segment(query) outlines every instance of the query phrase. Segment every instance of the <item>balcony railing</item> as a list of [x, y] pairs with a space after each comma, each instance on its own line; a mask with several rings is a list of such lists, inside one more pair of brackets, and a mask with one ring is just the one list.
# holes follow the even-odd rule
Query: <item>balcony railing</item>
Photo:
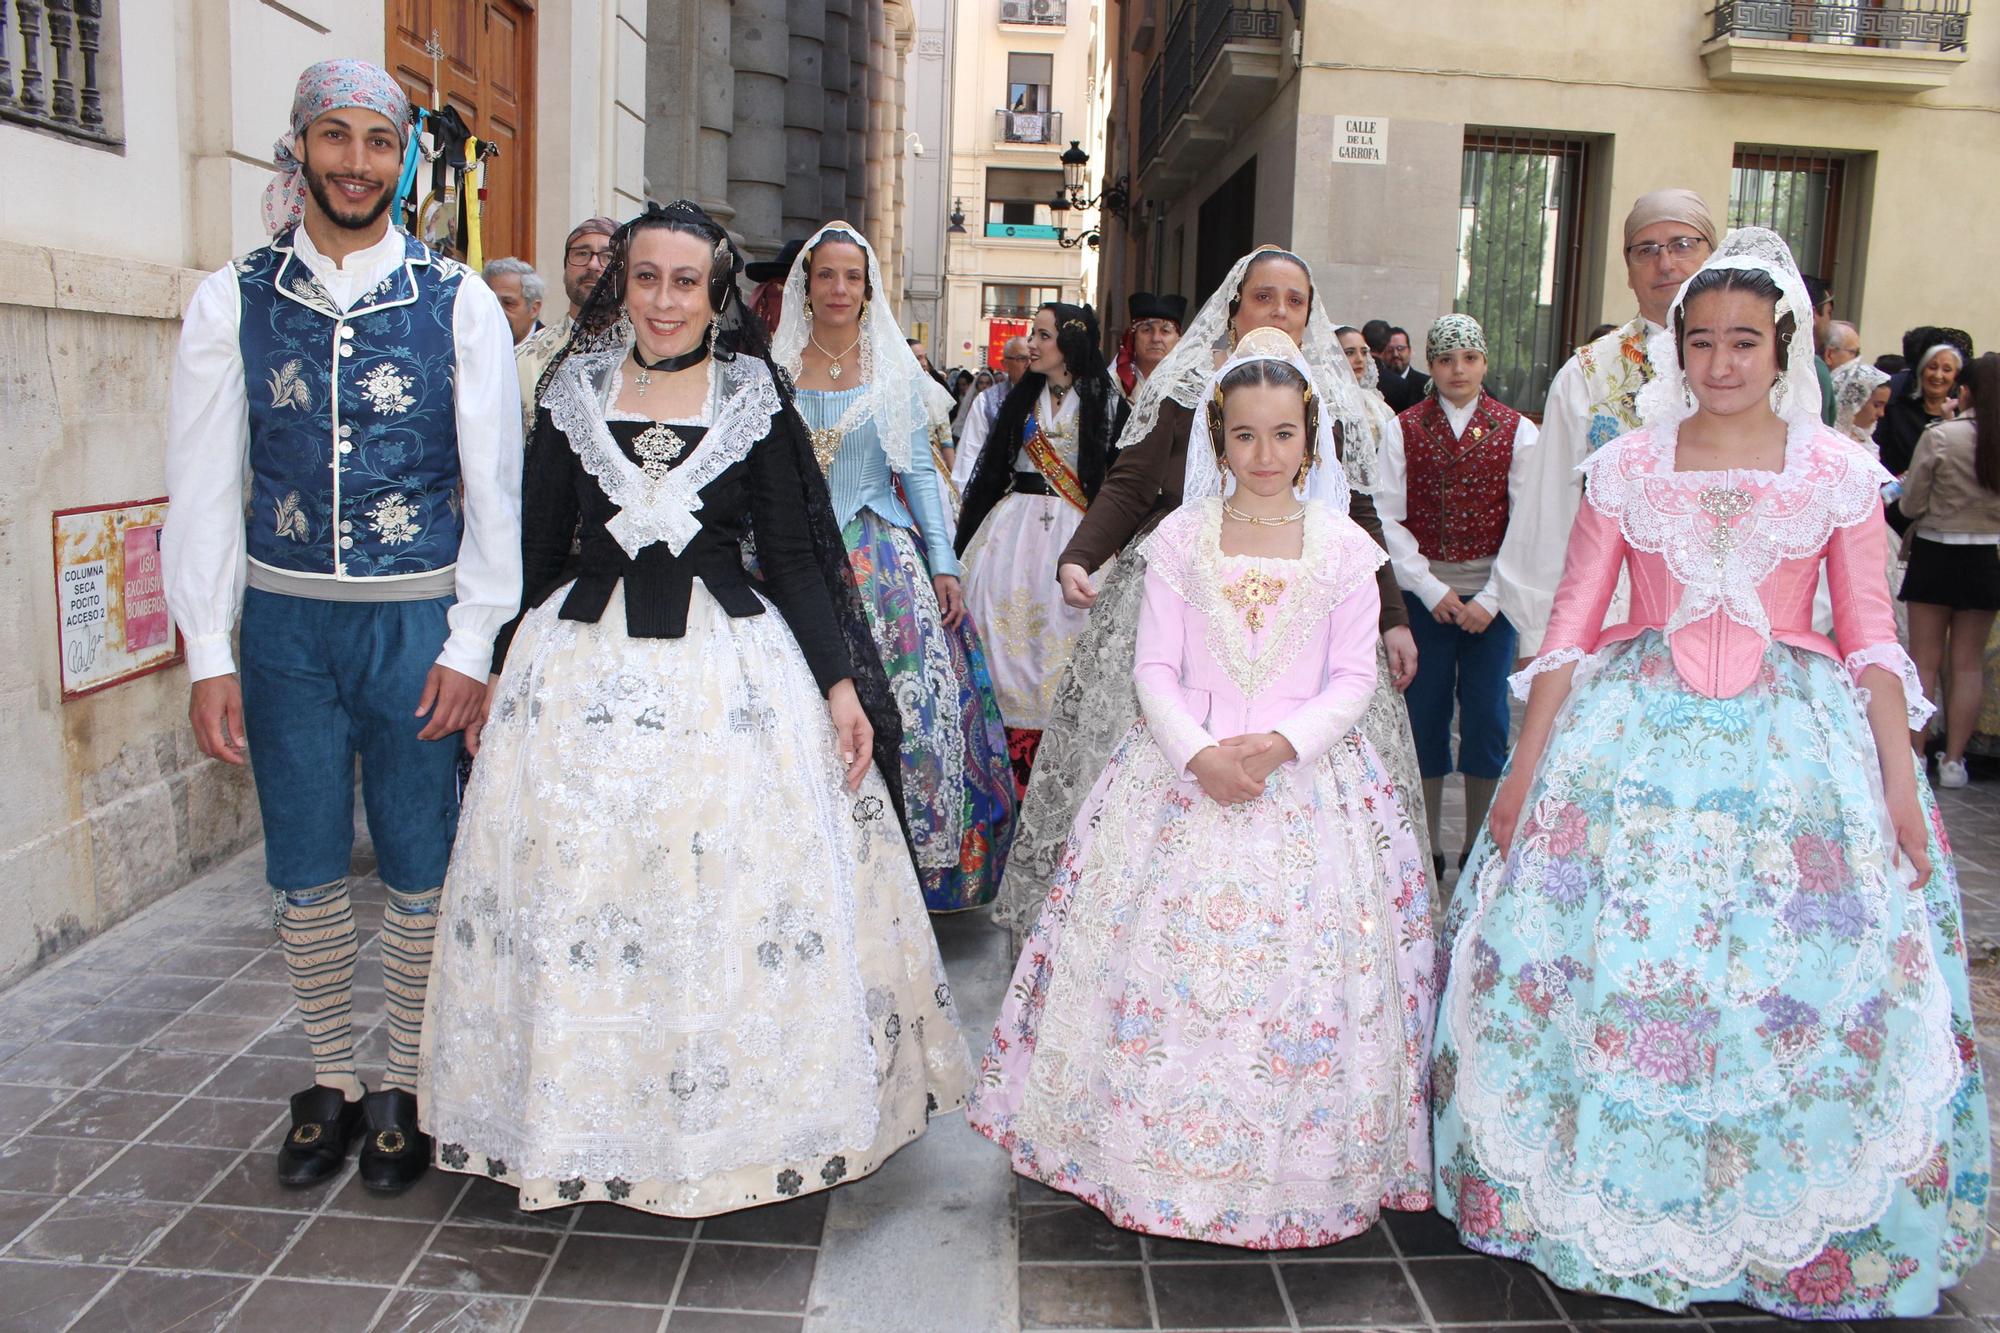
[[1066, 24], [1067, 0], [1000, 0], [1000, 22], [1007, 24], [1060, 27]]
[[1728, 37], [1869, 46], [1897, 44], [1905, 48], [1927, 48], [1943, 52], [1965, 51], [1970, 17], [1970, 0], [1887, 0], [1878, 8], [1864, 0], [1723, 0], [1712, 9], [1713, 27], [1711, 39]]
[[1248, 42], [1277, 44], [1281, 35], [1279, 8], [1262, 0], [1235, 4], [1227, 0], [1189, 0], [1169, 21], [1160, 54], [1148, 71], [1141, 90], [1140, 123], [1140, 162], [1151, 160], [1165, 135], [1188, 109], [1194, 95], [1226, 46]]
[[982, 317], [1027, 320], [1032, 320], [1039, 308], [1038, 306], [1023, 306], [988, 302], [982, 305]]
[[1142, 86], [1140, 100], [1139, 163], [1151, 161], [1157, 150], [1162, 130], [1161, 103], [1162, 70], [1160, 62], [1156, 59], [1146, 73]]
[[1053, 111], [1034, 113], [1003, 110], [995, 111], [995, 143], [1035, 145], [1057, 145], [1062, 143], [1062, 111]]
[[114, 145], [122, 141], [107, 125], [105, 94], [98, 65], [103, 33], [103, 0], [0, 0], [0, 120], [30, 125], [89, 142]]

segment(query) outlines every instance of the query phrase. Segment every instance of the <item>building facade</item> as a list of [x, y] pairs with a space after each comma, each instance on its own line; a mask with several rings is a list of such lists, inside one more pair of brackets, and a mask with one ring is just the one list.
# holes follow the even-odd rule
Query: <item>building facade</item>
[[877, 250], [893, 301], [903, 300], [905, 251], [901, 206], [906, 187], [904, 72], [918, 38], [916, 14], [908, 0], [620, 0], [620, 6], [644, 15], [648, 88], [643, 164], [647, 192], [658, 199], [691, 198], [730, 227], [752, 259], [774, 258], [787, 239], [803, 239], [827, 221], [843, 219], [862, 229]]
[[1007, 336], [1024, 330], [1036, 306], [1051, 299], [1082, 299], [1081, 220], [1050, 207], [1065, 185], [1060, 157], [1072, 139], [1087, 138], [1094, 0], [949, 0], [954, 13], [951, 94], [950, 220], [947, 232], [943, 358], [948, 365], [998, 365], [998, 348]]
[[1495, 345], [1490, 386], [1520, 409], [1539, 411], [1550, 375], [1596, 324], [1630, 318], [1619, 226], [1634, 197], [1666, 185], [1700, 192], [1724, 225], [1771, 225], [1790, 239], [1803, 270], [1831, 282], [1838, 316], [1860, 325], [1867, 357], [1898, 350], [1903, 329], [1925, 322], [1963, 326], [1984, 346], [2000, 335], [1992, 272], [2000, 268], [2000, 231], [1978, 224], [2000, 201], [2000, 41], [1980, 39], [1966, 0], [1837, 1], [1634, 6], [1579, 0], [1439, 0], [1416, 22], [1394, 7], [1349, 0], [1115, 0], [1102, 19], [1115, 80], [1106, 174], [1130, 171], [1135, 199], [1124, 220], [1109, 222], [1101, 292], [1108, 305], [1138, 287], [1206, 296], [1238, 255], [1264, 241], [1289, 245], [1312, 263], [1319, 293], [1336, 319], [1356, 323], [1378, 315], [1421, 335], [1433, 318], [1455, 308], [1481, 317]]
[[0, 596], [5, 602], [0, 697], [10, 763], [0, 783], [0, 873], [14, 888], [0, 924], [0, 982], [50, 959], [253, 841], [260, 830], [248, 774], [200, 757], [191, 737], [186, 673], [176, 665], [66, 700], [53, 514], [162, 496], [166, 397], [181, 315], [205, 274], [265, 241], [259, 206], [275, 141], [286, 128], [297, 73], [316, 59], [355, 55], [385, 63], [425, 105], [435, 86], [501, 154], [489, 165], [486, 255], [521, 254], [555, 273], [566, 229], [583, 215], [632, 211], [643, 197], [646, 13], [634, 0], [288, 0], [284, 6], [200, 0], [78, 0], [65, 6], [0, 5], [0, 322], [0, 414], [13, 430], [0, 462], [14, 520], [0, 531]]

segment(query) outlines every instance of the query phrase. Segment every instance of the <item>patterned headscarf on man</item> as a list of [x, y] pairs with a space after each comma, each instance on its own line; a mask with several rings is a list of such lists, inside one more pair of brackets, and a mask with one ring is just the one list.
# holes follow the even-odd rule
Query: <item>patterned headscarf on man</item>
[[374, 63], [358, 59], [346, 58], [317, 62], [300, 75], [292, 105], [289, 130], [274, 143], [273, 152], [277, 174], [267, 186], [262, 199], [263, 220], [271, 236], [302, 221], [307, 190], [303, 174], [303, 137], [310, 126], [322, 116], [339, 109], [358, 108], [378, 112], [392, 123], [400, 145], [406, 145], [412, 109], [407, 95], [389, 72]]

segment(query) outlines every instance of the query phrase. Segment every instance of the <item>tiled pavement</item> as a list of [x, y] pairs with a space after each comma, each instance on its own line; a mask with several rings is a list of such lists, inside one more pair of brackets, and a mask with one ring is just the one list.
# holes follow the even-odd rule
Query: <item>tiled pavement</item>
[[[284, 1098], [309, 1079], [254, 852], [231, 862], [0, 996], [0, 1331], [233, 1329], [317, 1333], [380, 1330], [769, 1331], [879, 1326], [869, 1317], [824, 1320], [828, 1207], [864, 1198], [881, 1212], [893, 1171], [838, 1192], [694, 1224], [597, 1205], [528, 1216], [490, 1183], [434, 1173], [410, 1195], [378, 1200], [348, 1174], [325, 1188], [294, 1192], [276, 1186], [269, 1157], [285, 1123]], [[1516, 1333], [1619, 1327], [1726, 1330], [1754, 1319], [1736, 1308], [1676, 1318], [1558, 1291], [1527, 1267], [1465, 1254], [1436, 1215], [1397, 1216], [1367, 1235], [1331, 1249], [1274, 1256], [1137, 1237], [1062, 1196], [1024, 1184], [1017, 1201], [997, 1185], [979, 1207], [1018, 1210], [1018, 1253], [949, 1254], [947, 1238], [911, 1246], [905, 1282], [953, 1283], [982, 1261], [1018, 1272], [1020, 1327], [1090, 1329], [1506, 1328]], [[1942, 795], [1975, 944], [2000, 941], [2000, 782]], [[981, 923], [960, 919], [941, 925], [975, 1047], [998, 1002], [997, 985], [964, 983], [985, 949]], [[2000, 1259], [1980, 1268], [1934, 1320], [1895, 1324], [1900, 1329], [2000, 1330]], [[359, 973], [363, 1070], [381, 1066], [379, 946], [368, 940]], [[1990, 1069], [2000, 1069], [2000, 964], [1984, 964], [1976, 984]], [[357, 911], [366, 939], [380, 925], [381, 887], [371, 876], [356, 878]], [[946, 1329], [1010, 1329], [1015, 1321], [970, 1304]], [[992, 1152], [967, 1132], [906, 1151]], [[879, 1327], [911, 1328], [884, 1291]], [[1448, 798], [1446, 847], [1457, 847], [1455, 792]]]
[[[519, 1330], [523, 1333], [790, 1333], [800, 1330], [828, 1208], [826, 1194], [697, 1223], [657, 1218], [602, 1204], [524, 1215], [497, 1184], [433, 1171], [412, 1193], [386, 1200], [367, 1193], [349, 1170], [330, 1185], [294, 1192], [276, 1184], [271, 1154], [287, 1123], [285, 1098], [312, 1078], [292, 1017], [282, 955], [274, 947], [259, 859], [253, 853], [175, 895], [0, 998], [0, 1332], [218, 1329], [328, 1333], [365, 1330]], [[383, 1064], [378, 943], [363, 947], [356, 1010], [368, 1016], [359, 1049], [364, 1072]], [[371, 877], [356, 881], [356, 913], [366, 939], [380, 926], [382, 886]]]

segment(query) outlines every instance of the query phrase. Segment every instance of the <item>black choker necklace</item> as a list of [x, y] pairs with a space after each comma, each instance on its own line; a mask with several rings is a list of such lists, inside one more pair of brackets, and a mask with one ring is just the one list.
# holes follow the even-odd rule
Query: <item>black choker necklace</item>
[[649, 363], [640, 354], [635, 344], [632, 353], [632, 358], [640, 368], [636, 381], [636, 395], [643, 397], [650, 385], [653, 372], [672, 373], [687, 369], [706, 359], [710, 353], [705, 339], [688, 352]]

